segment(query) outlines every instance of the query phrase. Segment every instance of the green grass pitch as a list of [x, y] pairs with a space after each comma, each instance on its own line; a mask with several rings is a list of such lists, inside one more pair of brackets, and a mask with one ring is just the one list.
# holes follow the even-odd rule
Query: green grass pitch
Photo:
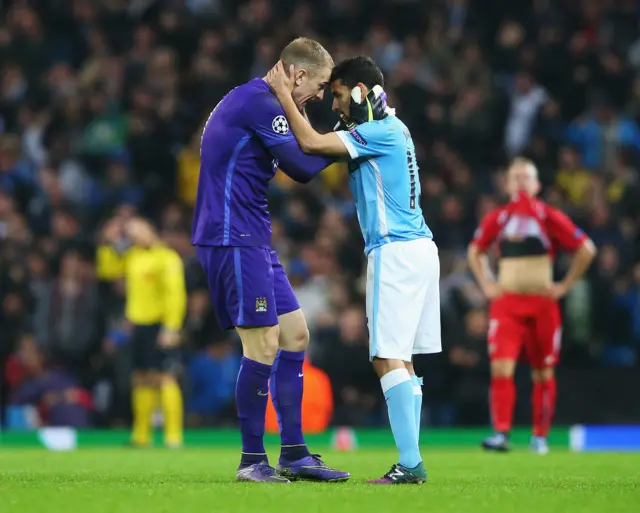
[[[365, 479], [378, 477], [388, 469], [395, 458], [395, 451], [365, 449], [350, 453], [327, 453], [323, 455], [328, 463], [352, 471], [352, 481], [342, 484], [294, 483], [290, 485], [268, 485], [235, 483], [233, 479], [238, 456], [234, 449], [188, 449], [183, 451], [108, 449], [83, 449], [67, 453], [55, 453], [37, 449], [0, 449], [0, 513], [244, 513], [372, 513], [379, 512], [470, 513], [566, 513], [573, 512], [616, 513], [640, 510], [640, 454], [575, 454], [564, 451], [542, 457], [531, 454], [522, 449], [507, 455], [487, 454], [470, 449], [424, 450], [425, 461], [429, 472], [429, 482], [422, 486], [372, 487], [364, 483]], [[270, 450], [275, 461], [278, 449]]]

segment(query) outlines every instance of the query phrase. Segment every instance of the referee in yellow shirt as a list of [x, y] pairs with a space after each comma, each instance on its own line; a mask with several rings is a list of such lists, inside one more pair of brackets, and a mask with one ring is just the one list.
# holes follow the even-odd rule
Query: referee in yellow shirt
[[121, 232], [116, 221], [105, 230], [105, 236], [111, 244], [120, 244], [125, 240], [130, 246], [122, 253], [126, 291], [126, 318], [133, 326], [131, 336], [133, 364], [132, 389], [133, 422], [132, 445], [145, 446], [151, 442], [151, 420], [160, 399], [164, 419], [164, 442], [167, 447], [178, 447], [182, 445], [183, 431], [183, 400], [176, 374], [180, 360], [180, 333], [186, 313], [187, 298], [182, 260], [176, 252], [163, 244], [152, 225], [144, 219], [134, 218], [124, 222], [124, 239], [120, 238]]

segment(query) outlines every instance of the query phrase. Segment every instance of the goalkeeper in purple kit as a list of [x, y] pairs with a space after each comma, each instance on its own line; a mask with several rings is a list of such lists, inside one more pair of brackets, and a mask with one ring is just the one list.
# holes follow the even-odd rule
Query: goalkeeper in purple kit
[[[265, 80], [257, 78], [236, 88], [226, 95], [211, 113], [204, 129], [201, 145], [201, 168], [193, 226], [192, 243], [196, 246], [198, 257], [207, 274], [211, 297], [221, 325], [227, 329], [236, 329], [242, 341], [243, 357], [236, 386], [236, 402], [242, 438], [242, 457], [237, 473], [237, 481], [287, 483], [291, 480], [344, 481], [351, 477], [349, 473], [330, 468], [316, 455], [310, 453], [304, 441], [301, 425], [301, 407], [303, 392], [303, 365], [309, 334], [304, 316], [278, 257], [270, 247], [271, 229], [267, 201], [269, 182], [279, 168], [296, 181], [306, 183], [333, 162], [336, 158], [305, 155], [291, 133], [282, 107]], [[301, 38], [293, 41], [282, 51], [281, 60], [295, 69], [293, 98], [302, 113], [307, 100], [322, 99], [334, 63], [327, 51], [316, 41]], [[281, 434], [281, 453], [277, 468], [270, 467], [263, 442], [267, 397], [270, 392], [277, 413]]]

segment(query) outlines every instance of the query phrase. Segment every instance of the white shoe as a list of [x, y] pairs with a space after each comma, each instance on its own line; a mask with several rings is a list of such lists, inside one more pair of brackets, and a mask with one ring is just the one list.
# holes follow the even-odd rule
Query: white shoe
[[538, 436], [533, 436], [531, 439], [531, 448], [532, 452], [541, 455], [545, 455], [549, 453], [549, 447], [546, 438]]

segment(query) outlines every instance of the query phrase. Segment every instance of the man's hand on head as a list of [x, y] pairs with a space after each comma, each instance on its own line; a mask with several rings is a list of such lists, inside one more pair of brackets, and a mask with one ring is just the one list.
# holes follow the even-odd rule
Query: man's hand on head
[[362, 90], [358, 87], [352, 88], [349, 110], [349, 122], [356, 124], [360, 124], [371, 121], [383, 119], [388, 115], [387, 110], [387, 105], [386, 101], [387, 97], [386, 93], [381, 86], [376, 85], [367, 93], [366, 97], [362, 98]]
[[266, 79], [267, 84], [270, 86], [278, 98], [281, 99], [291, 95], [295, 83], [294, 78], [295, 70], [294, 65], [290, 65], [287, 71], [282, 61], [280, 61], [268, 72]]

